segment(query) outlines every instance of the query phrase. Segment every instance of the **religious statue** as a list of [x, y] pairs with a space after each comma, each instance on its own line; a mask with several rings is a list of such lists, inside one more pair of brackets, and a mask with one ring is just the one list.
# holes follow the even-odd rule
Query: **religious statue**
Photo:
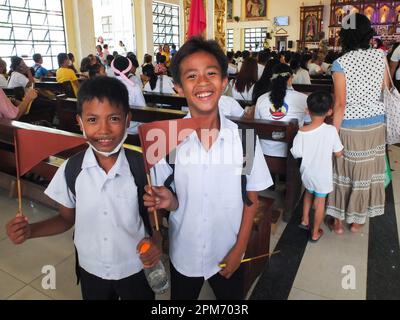
[[385, 5], [381, 10], [381, 14], [380, 23], [386, 23], [387, 21], [389, 11], [387, 7]]
[[314, 41], [315, 38], [317, 34], [317, 20], [315, 16], [314, 15], [310, 15], [306, 18], [305, 23], [305, 35], [306, 41]]
[[247, 0], [246, 7], [247, 17], [261, 17], [264, 10], [263, 4], [259, 1], [261, 0]]

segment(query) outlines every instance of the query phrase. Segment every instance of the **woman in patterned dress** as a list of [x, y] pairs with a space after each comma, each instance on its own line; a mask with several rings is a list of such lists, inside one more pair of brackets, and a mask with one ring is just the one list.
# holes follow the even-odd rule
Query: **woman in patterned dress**
[[350, 230], [354, 232], [359, 232], [368, 218], [384, 214], [385, 194], [384, 182], [385, 164], [385, 144], [384, 105], [381, 99], [381, 94], [384, 83], [384, 78], [388, 79], [385, 65], [386, 61], [383, 51], [370, 48], [370, 41], [374, 35], [369, 19], [365, 16], [357, 13], [347, 17], [343, 25], [347, 27], [342, 28], [340, 35], [344, 55], [335, 61], [332, 68], [335, 92], [334, 119], [334, 124], [339, 132], [343, 144], [345, 148], [343, 157], [334, 160], [334, 191], [329, 195], [327, 210], [327, 214], [335, 218], [329, 226], [338, 234], [344, 233], [343, 220], [351, 225]]

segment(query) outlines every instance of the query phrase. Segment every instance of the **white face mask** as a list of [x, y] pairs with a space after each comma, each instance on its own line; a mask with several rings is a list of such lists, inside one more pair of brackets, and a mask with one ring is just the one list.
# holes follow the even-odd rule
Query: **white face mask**
[[[119, 152], [128, 136], [128, 133], [126, 129], [125, 130], [124, 136], [119, 144], [110, 152], [103, 152], [98, 150], [89, 142], [86, 143], [92, 148], [92, 150], [101, 155], [105, 157], [109, 157]], [[83, 135], [87, 140], [87, 136], [86, 133], [84, 129], [83, 123], [81, 118], [79, 116], [79, 121], [80, 121], [83, 133]], [[128, 116], [126, 120], [126, 126], [128, 122]]]

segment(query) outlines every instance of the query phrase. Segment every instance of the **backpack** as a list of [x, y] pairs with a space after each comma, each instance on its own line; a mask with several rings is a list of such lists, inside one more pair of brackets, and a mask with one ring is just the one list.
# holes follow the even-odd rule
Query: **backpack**
[[[249, 165], [248, 167], [251, 168], [253, 167], [254, 158], [256, 145], [257, 137], [253, 128], [239, 123], [238, 126], [240, 139], [241, 139], [243, 154], [243, 171], [241, 177], [241, 191], [243, 203], [248, 206], [253, 205], [253, 202], [248, 197], [246, 188], [247, 184], [247, 178], [244, 169]], [[171, 186], [174, 180], [175, 168], [175, 164], [170, 162], [170, 158], [175, 159], [176, 151], [175, 150], [166, 156], [166, 161], [171, 168], [173, 173], [169, 176], [164, 183], [165, 187], [175, 194]], [[247, 150], [246, 135], [247, 130], [251, 130], [253, 143], [254, 148], [249, 156], [246, 154]], [[247, 155], [249, 157], [247, 160]]]
[[[145, 193], [144, 189], [147, 182], [145, 174], [144, 163], [143, 158], [141, 153], [127, 149], [125, 149], [125, 154], [128, 161], [131, 173], [137, 186], [139, 213], [143, 221], [146, 230], [149, 235], [152, 236], [152, 230], [147, 209], [144, 205], [143, 197]], [[82, 165], [86, 150], [84, 150], [69, 158], [65, 168], [65, 177], [67, 185], [72, 194], [76, 196], [75, 182], [82, 169]], [[76, 263], [75, 268], [77, 279], [77, 285], [80, 281], [80, 271], [78, 253], [75, 246], [75, 253]]]

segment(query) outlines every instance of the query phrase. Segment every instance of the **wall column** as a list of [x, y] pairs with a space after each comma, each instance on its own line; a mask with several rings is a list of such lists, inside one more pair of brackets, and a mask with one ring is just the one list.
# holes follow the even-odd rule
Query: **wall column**
[[64, 9], [65, 29], [67, 40], [67, 51], [75, 54], [76, 60], [76, 64], [79, 65], [83, 57], [95, 52], [95, 47], [96, 43], [94, 27], [93, 9], [91, 0], [64, 0]]

